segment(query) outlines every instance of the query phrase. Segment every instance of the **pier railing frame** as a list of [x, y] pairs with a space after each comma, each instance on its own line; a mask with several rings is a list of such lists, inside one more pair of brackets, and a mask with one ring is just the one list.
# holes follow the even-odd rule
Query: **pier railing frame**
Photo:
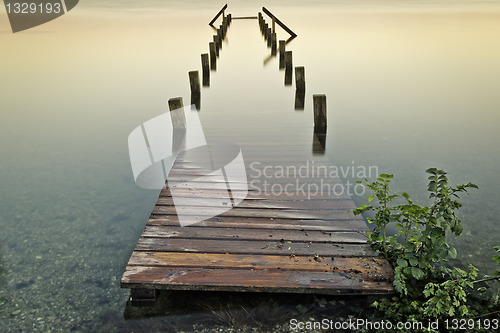
[[272, 19], [272, 32], [275, 32], [275, 24], [277, 24], [292, 36], [290, 37], [293, 38], [297, 37], [297, 34], [296, 34], [283, 23], [273, 14], [268, 10], [264, 7], [262, 7], [263, 12], [267, 15]]
[[213, 23], [217, 20], [220, 15], [223, 15], [224, 18], [225, 14], [225, 10], [226, 10], [228, 6], [226, 3], [219, 12], [212, 20], [213, 21], [210, 21], [209, 25], [212, 26], [213, 26]]

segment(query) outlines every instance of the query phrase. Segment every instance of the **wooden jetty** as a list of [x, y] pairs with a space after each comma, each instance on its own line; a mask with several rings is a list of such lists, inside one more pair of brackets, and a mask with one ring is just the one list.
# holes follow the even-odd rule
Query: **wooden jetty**
[[[213, 165], [193, 165], [189, 150], [178, 155], [141, 236], [131, 256], [121, 280], [121, 287], [131, 289], [131, 299], [138, 302], [154, 300], [158, 290], [195, 290], [294, 293], [311, 293], [337, 295], [381, 295], [393, 293], [393, 271], [387, 260], [383, 259], [368, 245], [365, 233], [368, 229], [365, 220], [348, 212], [356, 206], [339, 177], [322, 171], [329, 170], [330, 163], [323, 153], [326, 133], [326, 96], [315, 94], [315, 125], [312, 143], [292, 127], [290, 133], [295, 133], [293, 142], [258, 135], [259, 129], [242, 135], [240, 141], [233, 141], [241, 149], [246, 177], [244, 181], [210, 176]], [[192, 217], [192, 223], [181, 227], [180, 213]], [[210, 212], [225, 206], [222, 213], [210, 216]], [[231, 172], [224, 166], [219, 169], [225, 175]], [[281, 24], [269, 11], [265, 11], [276, 23]], [[225, 5], [211, 23], [226, 10]], [[264, 26], [262, 16], [259, 12], [259, 25]], [[179, 198], [189, 198], [179, 205]], [[245, 198], [239, 203], [233, 198]], [[195, 87], [199, 90], [199, 78], [196, 82]]]
[[[234, 207], [219, 215], [185, 227], [180, 226], [171, 190], [167, 183], [161, 192], [144, 230], [131, 257], [121, 280], [121, 287], [132, 289], [132, 299], [138, 301], [154, 298], [157, 290], [165, 289], [178, 290], [203, 290], [332, 294], [340, 295], [363, 294], [385, 294], [393, 292], [392, 279], [393, 273], [389, 263], [369, 247], [365, 233], [367, 226], [363, 219], [347, 212], [355, 206], [353, 200], [344, 193], [305, 193], [296, 186], [297, 177], [290, 176], [268, 179], [261, 175], [251, 181], [267, 180], [274, 185], [294, 184], [285, 194], [250, 187], [246, 199]], [[259, 161], [261, 167], [276, 165], [295, 165], [306, 166], [301, 159], [301, 153], [308, 147], [297, 145], [287, 147], [246, 143], [242, 145], [243, 155], [247, 161], [247, 172], [250, 177], [256, 173], [255, 161]], [[198, 199], [190, 208], [190, 212], [195, 216], [219, 203], [221, 197], [227, 194], [227, 184], [216, 181], [210, 182], [204, 181], [195, 187], [176, 183], [176, 194]], [[170, 175], [178, 173], [180, 181], [186, 174], [186, 160], [181, 157], [175, 163]], [[307, 178], [306, 184], [327, 184], [334, 186], [341, 183], [339, 178]], [[231, 184], [233, 195], [244, 184]], [[327, 164], [316, 159], [313, 169]], [[200, 169], [188, 171], [203, 174], [207, 171]], [[302, 172], [316, 172], [302, 168]], [[280, 152], [287, 150], [288, 157]]]

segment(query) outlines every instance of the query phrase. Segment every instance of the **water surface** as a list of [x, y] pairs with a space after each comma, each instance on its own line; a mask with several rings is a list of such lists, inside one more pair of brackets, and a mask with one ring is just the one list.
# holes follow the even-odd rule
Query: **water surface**
[[[70, 14], [26, 32], [11, 35], [4, 11], [0, 12], [2, 56], [0, 63], [0, 170], [0, 319], [7, 331], [92, 331], [116, 328], [142, 330], [148, 322], [123, 321], [128, 291], [119, 289], [119, 279], [159, 193], [141, 189], [134, 184], [128, 158], [127, 136], [136, 126], [166, 111], [168, 98], [180, 96], [189, 101], [188, 71], [200, 68], [200, 54], [206, 52], [214, 31], [207, 24], [221, 4], [204, 0], [187, 5], [180, 2], [106, 2], [82, 2]], [[449, 170], [453, 183], [472, 181], [481, 187], [467, 198], [461, 213], [465, 226], [464, 234], [456, 243], [460, 253], [460, 265], [475, 263], [484, 275], [492, 270], [491, 247], [498, 244], [498, 200], [500, 155], [496, 125], [499, 121], [500, 98], [496, 90], [500, 82], [500, 7], [493, 1], [448, 1], [385, 1], [294, 2], [276, 1], [266, 5], [299, 35], [287, 47], [294, 52], [294, 64], [306, 66], [306, 110], [294, 111], [294, 90], [283, 85], [283, 74], [275, 57], [263, 65], [270, 52], [261, 39], [256, 21], [234, 21], [209, 89], [203, 89], [200, 116], [208, 138], [253, 138], [266, 136], [280, 138], [309, 137], [312, 133], [312, 93], [326, 93], [328, 100], [328, 121], [327, 156], [334, 165], [377, 166], [381, 172], [396, 173], [396, 190], [414, 193], [417, 199], [425, 203], [425, 169], [433, 166]], [[255, 15], [259, 7], [240, 1], [229, 5], [233, 15]], [[181, 326], [191, 324], [188, 310], [162, 317]], [[256, 306], [256, 318], [263, 317], [265, 307]], [[293, 300], [290, 308], [296, 311], [301, 300]], [[288, 37], [280, 29], [278, 38]], [[271, 302], [269, 308], [282, 308]], [[289, 127], [300, 129], [290, 134]]]

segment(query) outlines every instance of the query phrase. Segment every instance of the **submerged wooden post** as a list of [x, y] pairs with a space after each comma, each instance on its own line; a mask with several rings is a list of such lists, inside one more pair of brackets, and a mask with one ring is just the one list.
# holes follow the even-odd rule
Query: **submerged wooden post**
[[271, 53], [274, 57], [276, 55], [277, 47], [276, 37], [276, 33], [274, 31], [271, 36]]
[[292, 51], [285, 51], [285, 86], [292, 85], [292, 74], [293, 76], [292, 69], [293, 67], [292, 62]]
[[285, 50], [286, 44], [285, 40], [280, 40], [279, 43], [279, 68], [281, 69], [285, 68]]
[[219, 28], [221, 32], [221, 39], [224, 40], [226, 35], [225, 32], [223, 25], [221, 24]]
[[268, 26], [268, 24], [266, 23], [264, 23], [263, 32], [264, 37], [267, 41]]
[[130, 291], [131, 291], [130, 300], [133, 305], [151, 305], [155, 303], [157, 296], [157, 290], [153, 289], [132, 288]]
[[201, 55], [202, 71], [202, 78], [203, 76], [202, 82], [203, 86], [209, 87], [210, 85], [210, 77], [209, 58], [209, 54], [207, 53]]
[[215, 42], [216, 55], [219, 56], [219, 52], [220, 44], [219, 36], [215, 35], [213, 37], [214, 44]]
[[305, 91], [305, 68], [302, 66], [298, 67], [295, 67], [295, 72], [296, 86], [296, 90], [299, 91]]
[[228, 25], [229, 26], [230, 26], [232, 21], [232, 14], [228, 14], [227, 19], [228, 17], [228, 23], [227, 21]]
[[192, 92], [200, 92], [200, 86], [199, 71], [190, 71], [188, 74], [190, 83], [190, 87]]
[[285, 51], [285, 68], [290, 68], [290, 71], [293, 65], [292, 58], [292, 51]]
[[179, 97], [175, 98], [171, 98], [168, 102], [170, 111], [179, 110], [178, 112], [171, 112], [171, 116], [172, 124], [174, 130], [182, 130], [186, 129], [186, 121], [184, 111], [184, 107], [182, 97]]
[[210, 60], [210, 64], [211, 70], [215, 70], [216, 68], [216, 57], [217, 59], [215, 43], [214, 42], [210, 42], [209, 44]]
[[202, 71], [203, 73], [204, 74], [208, 72], [209, 72], [209, 54], [207, 53], [203, 53], [205, 54], [201, 54]]
[[315, 94], [313, 96], [314, 118], [314, 126], [315, 132], [317, 131], [321, 132], [326, 131], [327, 125], [327, 114], [326, 95], [322, 94]]
[[217, 30], [217, 34], [219, 38], [220, 42], [221, 40], [220, 47], [221, 49], [222, 47], [223, 34], [222, 31], [219, 27]]
[[267, 35], [267, 46], [270, 47], [271, 47], [271, 36], [272, 38], [271, 34], [272, 36], [271, 28], [268, 28]]

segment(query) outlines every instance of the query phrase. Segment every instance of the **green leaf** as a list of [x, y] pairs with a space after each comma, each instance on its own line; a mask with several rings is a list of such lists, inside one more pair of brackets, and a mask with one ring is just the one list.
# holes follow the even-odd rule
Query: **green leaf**
[[448, 253], [451, 258], [454, 259], [457, 257], [457, 251], [454, 247], [450, 247], [448, 250]]
[[424, 271], [419, 268], [415, 267], [412, 267], [411, 270], [413, 277], [419, 280], [426, 276], [425, 275]]
[[428, 190], [428, 191], [432, 192], [436, 192], [437, 190], [437, 185], [435, 181], [431, 181], [430, 183], [429, 181]]
[[439, 173], [438, 172], [437, 168], [430, 168], [426, 170], [426, 173], [435, 174]]
[[374, 199], [375, 195], [371, 195], [368, 200], [370, 202]]
[[418, 264], [418, 259], [415, 257], [410, 257], [409, 260], [410, 265], [413, 266], [417, 266]]
[[397, 261], [397, 265], [401, 267], [406, 267], [408, 266], [408, 262], [404, 259], [398, 258]]

